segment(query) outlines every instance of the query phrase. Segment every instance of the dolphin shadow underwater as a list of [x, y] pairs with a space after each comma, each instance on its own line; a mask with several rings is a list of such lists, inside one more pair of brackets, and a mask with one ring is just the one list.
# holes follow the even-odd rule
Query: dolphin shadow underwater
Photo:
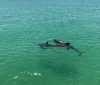
[[53, 64], [51, 61], [45, 60], [40, 60], [39, 62], [41, 67], [45, 70], [47, 70], [51, 71], [53, 75], [65, 77], [77, 75], [78, 73], [76, 68], [74, 67], [76, 66], [67, 65], [63, 64], [57, 65]]

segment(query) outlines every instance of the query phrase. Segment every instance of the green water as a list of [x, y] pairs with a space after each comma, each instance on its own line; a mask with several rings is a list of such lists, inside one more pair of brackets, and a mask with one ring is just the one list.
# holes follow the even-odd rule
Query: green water
[[[66, 0], [60, 1], [62, 0], [56, 1], [31, 1], [32, 0], [26, 1], [12, 1], [11, 0], [0, 3], [0, 85], [100, 85], [100, 31], [100, 7], [98, 4], [99, 1], [93, 1], [91, 0], [91, 2], [84, 0], [86, 1], [68, 1], [70, 0], [64, 1]], [[42, 43], [47, 41], [51, 42], [54, 38], [62, 40], [66, 42], [70, 42], [73, 46], [83, 52], [84, 52], [84, 54], [80, 56], [74, 51], [73, 50], [67, 51], [66, 49], [62, 48], [54, 48], [42, 49], [36, 44]]]

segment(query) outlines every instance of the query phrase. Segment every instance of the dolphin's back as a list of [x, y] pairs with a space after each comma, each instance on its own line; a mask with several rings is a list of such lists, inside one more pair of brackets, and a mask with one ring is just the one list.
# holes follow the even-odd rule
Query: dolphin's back
[[38, 44], [41, 48], [48, 47], [66, 47], [63, 45], [57, 45], [56, 43], [56, 45], [44, 43], [40, 43], [42, 44]]

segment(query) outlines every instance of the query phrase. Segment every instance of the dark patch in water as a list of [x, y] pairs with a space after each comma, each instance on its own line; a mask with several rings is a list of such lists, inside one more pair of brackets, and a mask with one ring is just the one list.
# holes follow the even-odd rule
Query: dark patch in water
[[53, 68], [51, 67], [53, 67], [51, 62], [49, 61], [40, 61], [41, 66], [45, 69], [49, 70]]
[[55, 74], [57, 74], [61, 76], [69, 76], [73, 75], [77, 73], [74, 68], [71, 67], [67, 65], [63, 65], [63, 64], [59, 66], [54, 66], [53, 70]]
[[53, 75], [66, 77], [67, 76], [72, 76], [77, 74], [77, 71], [75, 67], [74, 66], [62, 64], [58, 65], [54, 65], [51, 61], [40, 61], [40, 63], [43, 68], [43, 69], [47, 70], [52, 71]]

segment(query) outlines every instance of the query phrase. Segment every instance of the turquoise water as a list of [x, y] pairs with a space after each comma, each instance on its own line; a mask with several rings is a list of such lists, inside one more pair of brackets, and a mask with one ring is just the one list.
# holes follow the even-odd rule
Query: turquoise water
[[[100, 51], [100, 38], [99, 40], [100, 34], [100, 7], [98, 4], [99, 1], [74, 1], [63, 1], [55, 1], [45, 1], [45, 0], [40, 2], [38, 1], [12, 1], [11, 0], [0, 3], [0, 85], [100, 85]], [[62, 48], [54, 48], [42, 49], [36, 44], [42, 43], [47, 41], [51, 42], [54, 38], [69, 42], [76, 48], [83, 52], [84, 52], [84, 54], [80, 56], [74, 51], [73, 50], [67, 51], [66, 49]]]

